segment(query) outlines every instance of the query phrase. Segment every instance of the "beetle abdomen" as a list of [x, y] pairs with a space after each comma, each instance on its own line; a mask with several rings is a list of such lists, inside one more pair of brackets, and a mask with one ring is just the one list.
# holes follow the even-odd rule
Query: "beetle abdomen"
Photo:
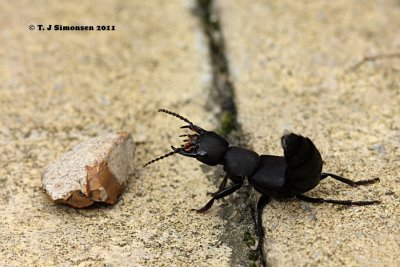
[[298, 194], [306, 192], [317, 186], [320, 180], [320, 176], [322, 169], [322, 159], [318, 150], [310, 139], [291, 133], [283, 136], [281, 140], [287, 165], [285, 187], [290, 189], [294, 194]]
[[286, 163], [285, 158], [280, 156], [266, 155], [260, 155], [261, 161], [260, 167], [257, 170], [253, 175], [249, 176], [249, 181], [256, 190], [262, 194], [265, 194], [270, 196], [277, 197], [285, 194], [281, 192], [284, 187], [285, 181], [285, 175], [287, 167]]

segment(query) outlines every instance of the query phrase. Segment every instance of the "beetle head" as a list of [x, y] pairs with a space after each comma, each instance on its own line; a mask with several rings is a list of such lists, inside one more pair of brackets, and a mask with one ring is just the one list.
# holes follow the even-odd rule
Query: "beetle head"
[[195, 158], [201, 162], [205, 164], [213, 166], [222, 163], [225, 154], [229, 146], [229, 144], [224, 138], [212, 131], [207, 131], [196, 125], [184, 117], [174, 112], [169, 111], [164, 109], [160, 109], [157, 111], [166, 113], [176, 117], [184, 121], [189, 124], [180, 127], [183, 129], [185, 128], [190, 130], [194, 133], [180, 135], [180, 137], [186, 137], [183, 144], [178, 148], [171, 146], [173, 151], [146, 163], [144, 166], [151, 164], [156, 161], [160, 160], [176, 153], [186, 156]]

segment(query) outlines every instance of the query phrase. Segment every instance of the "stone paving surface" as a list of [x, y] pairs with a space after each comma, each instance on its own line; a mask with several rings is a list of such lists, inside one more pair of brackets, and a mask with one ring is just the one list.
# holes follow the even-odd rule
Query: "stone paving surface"
[[[157, 114], [157, 109], [163, 107], [187, 114], [192, 120], [201, 122], [204, 127], [213, 128], [213, 115], [203, 109], [208, 96], [204, 93], [210, 81], [207, 51], [197, 19], [191, 15], [189, 3], [182, 1], [71, 1], [61, 3], [53, 1], [1, 1], [0, 32], [0, 212], [0, 266], [195, 266], [228, 266], [231, 249], [219, 241], [224, 222], [213, 208], [205, 217], [188, 210], [205, 204], [209, 197], [205, 193], [214, 189], [214, 184], [209, 181], [197, 162], [186, 158], [175, 156], [143, 169], [142, 165], [147, 161], [170, 150], [170, 144], [179, 145], [178, 133], [182, 122], [165, 114]], [[127, 189], [116, 206], [102, 206], [81, 210], [54, 204], [41, 191], [41, 173], [44, 167], [76, 144], [89, 138], [118, 130], [126, 130], [132, 134], [137, 146], [136, 157], [136, 170]], [[68, 25], [116, 25], [116, 31], [90, 32], [29, 31], [28, 24], [56, 24]]]
[[366, 63], [355, 69], [348, 70], [365, 56], [400, 52], [400, 39], [397, 33], [400, 26], [400, 1], [253, 1], [237, 0], [234, 5], [229, 1], [218, 1], [218, 8], [221, 15], [229, 62], [233, 76], [239, 119], [247, 139], [258, 153], [282, 155], [280, 137], [285, 129], [310, 137], [320, 150], [324, 161], [324, 169], [354, 179], [380, 177], [381, 183], [365, 187], [352, 188], [328, 178], [306, 195], [338, 199], [370, 200], [377, 199], [383, 201], [381, 205], [362, 207], [344, 207], [327, 204], [316, 205], [293, 200], [283, 202], [274, 200], [266, 207], [263, 218], [266, 232], [265, 245], [268, 265], [276, 266], [400, 266], [400, 221], [399, 206], [400, 185], [400, 57], [388, 58]]
[[[204, 192], [215, 190], [216, 172], [191, 159], [173, 156], [143, 169], [144, 163], [169, 151], [169, 145], [179, 145], [181, 120], [155, 112], [161, 107], [177, 111], [207, 129], [217, 128], [213, 113], [206, 109], [211, 78], [207, 47], [199, 22], [192, 14], [193, 1], [70, 1], [66, 2], [17, 0], [0, 2], [0, 143], [0, 266], [237, 266], [233, 258], [241, 253], [231, 245], [242, 242], [243, 236], [232, 236], [227, 222], [240, 223], [243, 206], [231, 204], [238, 201], [236, 194], [217, 204], [202, 216], [189, 211], [206, 203], [209, 198]], [[400, 204], [400, 57], [388, 58], [367, 62], [355, 69], [349, 70], [365, 56], [400, 52], [400, 5], [399, 1], [267, 1], [217, 1], [236, 95], [238, 115], [248, 145], [261, 154], [282, 154], [279, 139], [285, 128], [312, 138], [325, 160], [324, 169], [355, 179], [380, 176], [381, 183], [353, 189], [328, 178], [308, 194], [312, 196], [359, 200], [380, 199], [381, 205], [365, 207], [341, 207], [328, 204], [314, 205], [295, 200], [271, 202], [264, 211], [266, 260], [270, 266], [400, 266]], [[80, 210], [50, 202], [40, 188], [43, 168], [75, 145], [89, 138], [118, 130], [131, 132], [136, 145], [135, 173], [118, 203], [113, 206], [101, 206]], [[30, 24], [97, 25], [116, 25], [116, 31], [71, 32], [28, 30]], [[253, 239], [251, 230], [239, 224], [247, 241]]]

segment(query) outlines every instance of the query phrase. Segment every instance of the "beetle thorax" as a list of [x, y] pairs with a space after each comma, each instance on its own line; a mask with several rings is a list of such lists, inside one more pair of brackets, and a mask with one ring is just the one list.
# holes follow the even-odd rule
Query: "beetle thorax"
[[231, 146], [225, 155], [223, 164], [224, 166], [224, 171], [231, 175], [238, 176], [250, 176], [258, 169], [261, 162], [260, 156], [256, 152], [247, 149], [234, 146]]

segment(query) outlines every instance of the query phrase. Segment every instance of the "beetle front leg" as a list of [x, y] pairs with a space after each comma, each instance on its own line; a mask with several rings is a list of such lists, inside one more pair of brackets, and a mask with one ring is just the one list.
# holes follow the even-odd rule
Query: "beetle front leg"
[[199, 213], [202, 213], [206, 211], [211, 208], [214, 202], [214, 200], [222, 198], [231, 194], [238, 190], [243, 184], [243, 180], [242, 182], [234, 184], [231, 186], [217, 192], [215, 194], [209, 202], [203, 207], [199, 209], [191, 209]]
[[218, 188], [219, 189], [215, 192], [208, 192], [207, 195], [215, 196], [219, 191], [223, 190], [226, 186], [229, 176], [230, 175], [226, 174]]

